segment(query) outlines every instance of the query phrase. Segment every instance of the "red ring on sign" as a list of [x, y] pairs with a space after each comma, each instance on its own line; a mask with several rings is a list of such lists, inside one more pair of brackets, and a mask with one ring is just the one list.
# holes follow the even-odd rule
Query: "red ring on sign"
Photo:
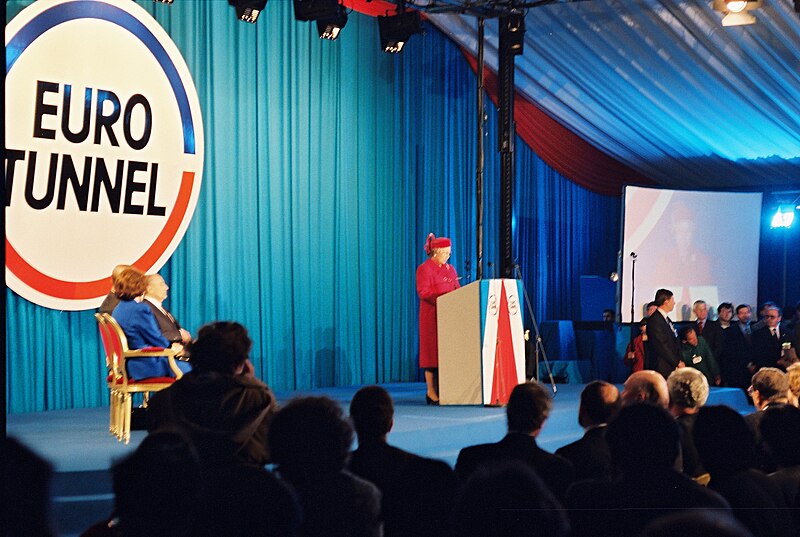
[[[99, 298], [106, 294], [111, 285], [110, 277], [88, 282], [70, 282], [50, 277], [42, 273], [22, 258], [14, 248], [6, 236], [6, 267], [24, 283], [32, 289], [54, 298], [77, 300]], [[177, 232], [182, 222], [190, 201], [195, 172], [184, 171], [175, 205], [163, 228], [151, 246], [133, 265], [147, 272], [164, 253]]]

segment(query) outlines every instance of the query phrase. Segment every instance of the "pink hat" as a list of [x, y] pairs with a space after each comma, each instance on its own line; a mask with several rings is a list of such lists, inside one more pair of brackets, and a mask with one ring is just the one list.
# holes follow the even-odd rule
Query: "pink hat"
[[425, 249], [426, 253], [430, 256], [432, 249], [451, 247], [451, 240], [446, 237], [435, 237], [433, 233], [429, 233], [428, 237], [426, 238]]

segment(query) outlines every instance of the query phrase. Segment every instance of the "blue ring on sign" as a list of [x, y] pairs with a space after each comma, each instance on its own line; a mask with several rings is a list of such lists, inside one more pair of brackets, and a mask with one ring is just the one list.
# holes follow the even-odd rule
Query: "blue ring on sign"
[[87, 18], [104, 20], [116, 24], [132, 33], [148, 48], [163, 70], [175, 95], [181, 117], [184, 140], [184, 153], [195, 154], [195, 138], [192, 115], [186, 91], [177, 69], [165, 49], [149, 29], [131, 14], [114, 6], [101, 2], [90, 0], [76, 0], [76, 1], [58, 5], [46, 10], [22, 27], [6, 46], [6, 76], [25, 49], [29, 46], [42, 34], [60, 24], [78, 19]]

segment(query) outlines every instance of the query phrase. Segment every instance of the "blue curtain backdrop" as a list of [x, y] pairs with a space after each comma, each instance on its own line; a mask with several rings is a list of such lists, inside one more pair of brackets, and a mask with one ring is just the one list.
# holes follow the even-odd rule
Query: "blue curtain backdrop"
[[[176, 1], [171, 7], [143, 0], [138, 2], [158, 19], [183, 53], [198, 87], [206, 135], [204, 183], [194, 218], [183, 241], [162, 272], [172, 289], [167, 305], [191, 332], [212, 319], [235, 319], [248, 327], [254, 340], [253, 357], [259, 376], [277, 390], [417, 380], [417, 300], [414, 285], [415, 267], [424, 260], [423, 241], [428, 231], [454, 238], [453, 264], [464, 275], [467, 260], [475, 271], [475, 78], [459, 49], [433, 27], [412, 39], [399, 57], [380, 52], [376, 20], [354, 13], [337, 42], [320, 41], [313, 25], [294, 21], [291, 2], [270, 2], [256, 25], [240, 23], [225, 0]], [[538, 320], [572, 318], [579, 310], [578, 279], [581, 274], [603, 274], [615, 269], [621, 200], [588, 192], [553, 171], [517, 139], [516, 249]], [[6, 361], [6, 402], [8, 413], [107, 405], [103, 360], [92, 312], [60, 312], [36, 306], [7, 290]], [[489, 107], [486, 146], [486, 260], [496, 262], [498, 157], [496, 151], [497, 114]], [[30, 2], [8, 2], [9, 19]]]

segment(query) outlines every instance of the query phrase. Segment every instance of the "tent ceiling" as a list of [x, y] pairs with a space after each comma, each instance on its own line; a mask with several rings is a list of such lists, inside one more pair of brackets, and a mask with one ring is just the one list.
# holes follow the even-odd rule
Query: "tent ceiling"
[[[793, 10], [792, 0], [764, 0], [763, 8], [752, 12], [759, 21], [752, 26], [722, 27], [721, 14], [711, 9], [711, 0], [591, 0], [547, 5], [527, 10], [524, 54], [517, 59], [516, 88], [558, 122], [599, 149], [663, 186], [679, 188], [780, 188], [800, 185], [800, 15]], [[472, 53], [477, 54], [477, 18], [469, 15], [429, 13], [430, 21]], [[489, 21], [486, 26], [486, 62], [491, 69], [497, 69], [497, 22]]]

